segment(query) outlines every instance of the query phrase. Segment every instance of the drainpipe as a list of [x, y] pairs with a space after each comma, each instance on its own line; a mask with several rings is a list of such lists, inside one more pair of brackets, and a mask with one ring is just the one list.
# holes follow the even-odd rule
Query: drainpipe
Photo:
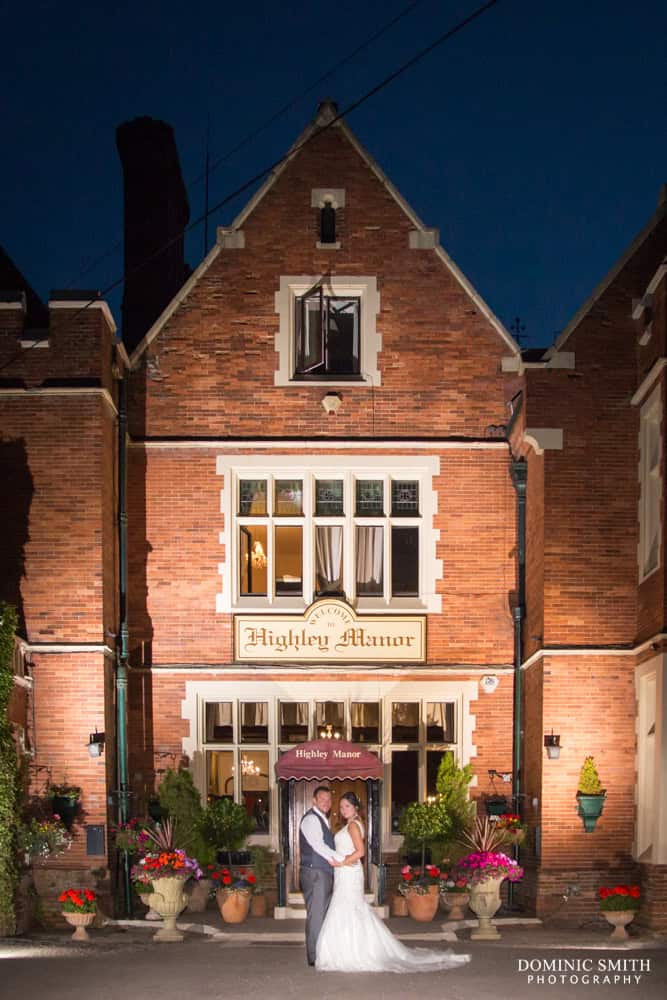
[[[521, 706], [522, 684], [521, 666], [522, 656], [522, 627], [525, 614], [525, 588], [526, 504], [527, 466], [525, 459], [518, 459], [511, 462], [511, 476], [517, 499], [517, 599], [513, 610], [514, 632], [514, 697], [512, 786], [513, 812], [520, 814], [521, 778], [521, 735], [522, 729]], [[509, 882], [508, 904], [511, 908], [514, 898], [514, 884]], [[514, 845], [514, 857], [518, 857], [518, 845]]]
[[[119, 543], [119, 600], [120, 634], [116, 649], [116, 687], [118, 802], [119, 824], [128, 823], [130, 793], [128, 780], [127, 735], [128, 645], [127, 602], [127, 384], [125, 376], [119, 379], [118, 466], [118, 521]], [[131, 890], [129, 856], [127, 851], [122, 851], [125, 916], [132, 917], [132, 895]]]

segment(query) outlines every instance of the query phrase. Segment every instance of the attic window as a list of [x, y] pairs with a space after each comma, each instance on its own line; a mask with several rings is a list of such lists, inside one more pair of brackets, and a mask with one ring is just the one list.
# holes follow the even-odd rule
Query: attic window
[[296, 355], [295, 374], [297, 378], [341, 376], [354, 377], [360, 374], [360, 298], [326, 295], [320, 283], [297, 300], [296, 321]]
[[320, 242], [323, 244], [336, 244], [336, 210], [331, 200], [328, 200], [320, 210]]

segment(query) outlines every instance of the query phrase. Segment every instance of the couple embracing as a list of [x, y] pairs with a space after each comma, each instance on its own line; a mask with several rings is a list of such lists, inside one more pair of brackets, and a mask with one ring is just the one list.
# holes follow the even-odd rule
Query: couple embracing
[[437, 971], [454, 968], [470, 960], [470, 956], [418, 948], [408, 949], [389, 931], [364, 899], [364, 871], [362, 860], [365, 854], [365, 828], [360, 815], [361, 802], [353, 792], [346, 792], [341, 796], [339, 808], [344, 825], [334, 837], [329, 824], [332, 797], [329, 787], [320, 786], [315, 789], [312, 806], [302, 818], [299, 834], [301, 860], [300, 881], [306, 904], [306, 947], [308, 964], [324, 971], [356, 972], [369, 971], [405, 973], [423, 971]]

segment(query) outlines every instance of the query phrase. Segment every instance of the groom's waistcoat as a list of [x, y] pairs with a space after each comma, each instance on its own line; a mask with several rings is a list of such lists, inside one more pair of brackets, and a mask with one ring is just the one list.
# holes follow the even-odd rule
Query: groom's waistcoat
[[[299, 831], [300, 861], [301, 866], [311, 868], [319, 868], [327, 871], [331, 871], [331, 867], [326, 859], [316, 852], [309, 844], [300, 827]], [[304, 814], [304, 818], [309, 815], [315, 816], [322, 828], [324, 843], [333, 850], [335, 849], [335, 844], [333, 835], [328, 825], [314, 809], [310, 809]]]

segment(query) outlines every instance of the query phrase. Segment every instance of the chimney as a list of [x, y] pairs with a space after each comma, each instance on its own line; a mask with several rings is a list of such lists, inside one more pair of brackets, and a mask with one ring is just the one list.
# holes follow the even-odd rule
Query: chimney
[[189, 220], [189, 205], [172, 128], [167, 123], [147, 117], [140, 117], [119, 126], [116, 131], [116, 142], [124, 173], [124, 262], [125, 280], [122, 307], [122, 323], [123, 341], [129, 353], [134, 349], [191, 273], [185, 262], [183, 232]]

